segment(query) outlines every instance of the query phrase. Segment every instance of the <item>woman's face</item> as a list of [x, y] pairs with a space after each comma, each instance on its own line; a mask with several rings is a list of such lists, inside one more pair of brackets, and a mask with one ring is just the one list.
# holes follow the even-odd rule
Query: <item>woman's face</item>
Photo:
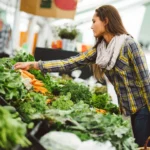
[[104, 34], [106, 30], [105, 27], [106, 23], [100, 20], [101, 19], [97, 16], [96, 11], [95, 13], [92, 20], [93, 24], [92, 24], [91, 28], [93, 31], [95, 37], [98, 38], [99, 36], [103, 36], [103, 34]]

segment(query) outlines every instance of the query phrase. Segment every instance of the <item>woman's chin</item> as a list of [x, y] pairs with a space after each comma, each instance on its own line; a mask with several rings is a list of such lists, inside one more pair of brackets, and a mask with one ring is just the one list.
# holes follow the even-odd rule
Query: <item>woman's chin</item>
[[100, 37], [98, 35], [94, 35], [95, 39], [96, 38]]
[[94, 37], [97, 38], [97, 36], [98, 35], [94, 34]]

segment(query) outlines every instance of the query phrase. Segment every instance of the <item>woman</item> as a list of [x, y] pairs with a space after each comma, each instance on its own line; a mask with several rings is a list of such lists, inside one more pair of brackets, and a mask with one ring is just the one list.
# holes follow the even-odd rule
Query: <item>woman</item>
[[131, 36], [129, 36], [122, 23], [122, 21], [118, 12], [113, 6], [108, 5], [104, 5], [96, 9], [95, 13], [92, 20], [93, 22], [92, 27], [94, 35], [97, 39], [97, 43], [93, 49], [74, 57], [69, 58], [69, 59], [53, 61], [27, 62], [24, 63], [20, 62], [14, 65], [16, 69], [23, 69], [27, 70], [31, 68], [39, 69], [45, 72], [59, 72], [65, 70], [71, 70], [88, 64], [92, 64], [94, 76], [101, 82], [104, 83], [104, 76], [106, 76], [114, 86], [117, 94], [119, 103], [120, 109], [123, 114], [127, 116], [131, 116], [132, 127], [134, 135], [136, 142], [139, 146], [143, 146], [150, 133], [150, 80], [149, 73], [144, 54], [142, 50], [138, 44], [134, 40]]

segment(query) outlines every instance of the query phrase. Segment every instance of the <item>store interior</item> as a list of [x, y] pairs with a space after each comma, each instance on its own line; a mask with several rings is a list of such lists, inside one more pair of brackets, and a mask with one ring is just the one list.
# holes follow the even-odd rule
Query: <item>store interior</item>
[[141, 47], [145, 55], [149, 70], [150, 68], [150, 0], [0, 0], [0, 118], [2, 118], [2, 123], [0, 120], [0, 150], [133, 150], [140, 149], [136, 143], [132, 131], [130, 117], [123, 116], [120, 112], [119, 103], [115, 89], [107, 78], [103, 86], [93, 75], [91, 65], [80, 67], [69, 71], [43, 73], [43, 71], [31, 69], [30, 71], [24, 70], [15, 70], [14, 65], [18, 62], [43, 61], [64, 60], [79, 55], [88, 51], [94, 47], [96, 41], [91, 28], [93, 15], [98, 7], [105, 5], [112, 5], [117, 9], [122, 19], [123, 24], [127, 31]]

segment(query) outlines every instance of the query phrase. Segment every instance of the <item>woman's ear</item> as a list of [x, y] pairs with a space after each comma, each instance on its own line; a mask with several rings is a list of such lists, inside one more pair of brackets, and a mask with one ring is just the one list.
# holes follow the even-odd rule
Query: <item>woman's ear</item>
[[107, 25], [109, 21], [107, 17], [106, 16], [104, 23], [105, 27]]

